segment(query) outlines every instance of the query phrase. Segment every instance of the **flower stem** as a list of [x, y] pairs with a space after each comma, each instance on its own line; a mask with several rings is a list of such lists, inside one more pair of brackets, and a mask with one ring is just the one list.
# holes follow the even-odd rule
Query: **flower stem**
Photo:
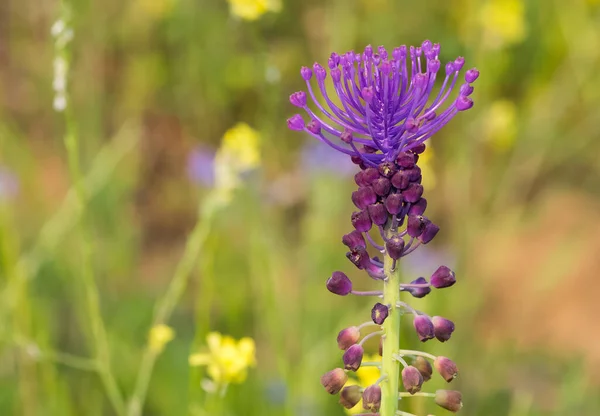
[[[387, 380], [381, 384], [382, 392], [382, 396], [380, 412], [381, 416], [395, 416], [398, 409], [398, 400], [399, 380], [400, 374], [399, 363], [394, 357], [399, 347], [400, 337], [400, 322], [402, 313], [398, 309], [396, 305], [400, 298], [399, 286], [400, 284], [400, 273], [397, 267], [394, 269], [393, 259], [386, 255], [384, 258], [384, 268], [387, 278], [384, 282], [384, 294], [383, 303], [390, 305], [389, 315], [385, 321], [383, 327], [385, 332], [383, 344], [382, 373], [387, 375]], [[385, 229], [386, 237], [390, 237], [392, 232], [389, 227]]]

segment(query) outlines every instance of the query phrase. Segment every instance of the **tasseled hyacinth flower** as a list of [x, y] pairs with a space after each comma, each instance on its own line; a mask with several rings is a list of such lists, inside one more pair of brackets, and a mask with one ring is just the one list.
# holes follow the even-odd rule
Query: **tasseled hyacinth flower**
[[[341, 55], [332, 53], [328, 61], [329, 72], [318, 63], [301, 69], [301, 76], [306, 82], [308, 92], [300, 91], [290, 95], [290, 102], [306, 112], [308, 120], [297, 114], [288, 119], [289, 129], [304, 131], [349, 157], [361, 170], [354, 176], [358, 189], [351, 195], [352, 202], [359, 209], [350, 216], [354, 230], [343, 236], [342, 241], [348, 248], [347, 257], [356, 267], [383, 284], [383, 290], [360, 292], [354, 290], [351, 280], [341, 271], [334, 272], [327, 284], [328, 291], [341, 296], [352, 295], [375, 296], [380, 298], [371, 311], [371, 321], [342, 330], [338, 336], [338, 347], [344, 351], [342, 366], [325, 374], [321, 382], [330, 394], [340, 393], [340, 403], [350, 409], [362, 398], [365, 415], [379, 412], [380, 416], [411, 415], [398, 410], [398, 399], [414, 395], [432, 397], [438, 405], [456, 413], [462, 405], [460, 392], [439, 390], [435, 393], [421, 392], [422, 384], [430, 379], [434, 368], [449, 383], [457, 376], [456, 365], [447, 357], [437, 357], [425, 352], [400, 349], [399, 326], [401, 314], [413, 315], [414, 334], [423, 342], [435, 338], [442, 342], [449, 340], [455, 325], [443, 317], [431, 317], [399, 300], [401, 291], [418, 298], [426, 296], [434, 289], [450, 287], [456, 282], [454, 271], [442, 265], [428, 278], [418, 277], [409, 282], [401, 282], [396, 263], [422, 245], [429, 243], [438, 233], [439, 227], [424, 215], [427, 205], [423, 192], [421, 170], [418, 165], [419, 155], [426, 150], [425, 141], [447, 124], [455, 115], [472, 107], [473, 82], [480, 76], [476, 69], [470, 69], [461, 74], [465, 59], [461, 57], [442, 65], [439, 59], [440, 46], [425, 40], [420, 47], [397, 47], [390, 55], [383, 46], [375, 51], [368, 45], [362, 54], [351, 51]], [[381, 377], [367, 388], [353, 386], [343, 388], [348, 378], [343, 374], [356, 371], [366, 365], [381, 367]], [[382, 362], [364, 362], [363, 342], [374, 337], [380, 337]], [[329, 74], [335, 95], [331, 97], [325, 83]], [[380, 236], [384, 243], [379, 245], [371, 234], [374, 229]], [[365, 334], [364, 329], [370, 326], [381, 328]], [[372, 255], [370, 251], [377, 251], [384, 259]], [[439, 77], [442, 87], [435, 87]]]

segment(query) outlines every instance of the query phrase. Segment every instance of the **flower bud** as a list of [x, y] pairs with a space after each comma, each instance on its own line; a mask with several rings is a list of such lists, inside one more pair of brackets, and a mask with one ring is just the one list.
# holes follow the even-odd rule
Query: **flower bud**
[[351, 346], [357, 343], [360, 337], [360, 332], [359, 327], [353, 326], [344, 329], [338, 333], [337, 339], [338, 347], [342, 350], [347, 350]]
[[294, 106], [302, 108], [306, 105], [306, 93], [303, 91], [299, 91], [290, 95], [289, 99], [290, 101]]
[[438, 356], [434, 361], [434, 366], [440, 375], [444, 378], [446, 382], [451, 382], [455, 378], [456, 378], [458, 374], [458, 370], [456, 365], [453, 361], [446, 357]]
[[438, 289], [449, 287], [456, 283], [455, 273], [446, 266], [440, 266], [433, 274], [430, 280], [432, 286]]
[[469, 83], [471, 83], [475, 81], [478, 77], [479, 75], [479, 71], [475, 68], [474, 68], [467, 70], [465, 73], [465, 81]]
[[393, 215], [400, 213], [402, 206], [403, 198], [401, 193], [395, 193], [387, 196], [385, 200], [384, 204], [388, 212]]
[[307, 67], [302, 67], [301, 70], [301, 75], [303, 79], [307, 81], [311, 79], [313, 73], [311, 69]]
[[406, 202], [414, 203], [418, 201], [421, 197], [423, 193], [423, 186], [417, 183], [410, 183], [407, 188], [402, 193], [403, 197]]
[[433, 324], [431, 320], [428, 316], [424, 315], [416, 315], [413, 321], [413, 325], [418, 335], [421, 342], [424, 342], [430, 339], [434, 338], [434, 328]]
[[362, 362], [364, 351], [362, 346], [358, 344], [354, 344], [347, 349], [343, 355], [343, 360], [344, 366], [346, 370], [357, 371], [360, 366]]
[[405, 244], [404, 240], [399, 235], [394, 235], [387, 240], [385, 244], [386, 249], [388, 254], [391, 258], [395, 260], [399, 259], [402, 255], [404, 250]]
[[372, 225], [372, 221], [368, 211], [363, 209], [362, 211], [354, 212], [351, 217], [351, 221], [353, 226], [357, 231], [362, 232], [367, 232], [371, 229]]
[[364, 210], [367, 206], [376, 202], [377, 200], [377, 196], [371, 187], [360, 187], [357, 191], [352, 192], [352, 201], [359, 209]]
[[384, 177], [378, 177], [372, 184], [373, 189], [376, 194], [380, 196], [385, 196], [390, 192], [391, 188], [391, 183], [389, 179]]
[[402, 168], [406, 169], [410, 169], [414, 167], [415, 165], [415, 160], [416, 158], [414, 153], [410, 152], [400, 152], [397, 157], [396, 159], [396, 163]]
[[418, 298], [422, 298], [431, 292], [431, 288], [429, 286], [419, 287], [410, 287], [410, 285], [419, 285], [424, 285], [428, 284], [427, 280], [423, 277], [419, 277], [411, 282], [409, 286], [401, 286], [402, 290], [409, 292], [413, 297]]
[[464, 111], [469, 109], [473, 107], [474, 103], [472, 99], [464, 95], [459, 95], [456, 100], [455, 105], [457, 110], [460, 111]]
[[348, 129], [344, 129], [340, 136], [341, 141], [345, 142], [343, 143], [351, 144], [353, 141], [353, 136], [352, 131]]
[[287, 124], [289, 129], [297, 131], [301, 131], [305, 129], [305, 124], [303, 119], [301, 115], [297, 114], [294, 115], [287, 120]]
[[421, 356], [417, 356], [415, 360], [413, 362], [413, 366], [419, 371], [423, 378], [424, 383], [425, 382], [431, 379], [431, 378], [433, 371], [432, 367], [428, 360]]
[[430, 221], [428, 218], [420, 215], [409, 215], [407, 222], [407, 232], [409, 236], [415, 238], [420, 236], [423, 232], [426, 226]]
[[380, 164], [379, 163], [378, 169], [379, 173], [383, 176], [389, 178], [393, 176], [396, 172], [398, 167], [394, 164], [396, 163], [388, 162], [384, 162]]
[[402, 371], [402, 380], [405, 390], [411, 394], [415, 394], [415, 393], [420, 391], [424, 380], [423, 376], [417, 368], [413, 366], [406, 366]]
[[340, 368], [335, 369], [330, 371], [323, 375], [320, 380], [322, 385], [329, 394], [337, 394], [343, 387], [347, 381], [348, 377], [344, 370]]
[[364, 269], [371, 266], [370, 259], [368, 252], [364, 248], [360, 248], [346, 253], [346, 257], [360, 270]]
[[435, 403], [439, 406], [454, 413], [458, 412], [462, 407], [462, 397], [461, 393], [457, 391], [443, 390], [437, 390], [435, 394]]
[[427, 244], [428, 243], [436, 236], [439, 231], [439, 227], [433, 223], [432, 222], [428, 222], [425, 226], [423, 232], [418, 238], [423, 244]]
[[339, 403], [348, 410], [356, 406], [361, 399], [361, 389], [357, 384], [352, 386], [348, 386], [343, 388], [340, 395]]
[[315, 134], [319, 134], [321, 131], [321, 125], [319, 121], [314, 119], [312, 119], [306, 126], [307, 130], [312, 133]]
[[361, 232], [355, 230], [343, 236], [342, 240], [343, 244], [347, 246], [351, 250], [366, 249], [366, 243], [363, 236]]
[[453, 322], [449, 320], [439, 316], [435, 316], [431, 319], [434, 325], [434, 332], [435, 336], [440, 342], [444, 342], [449, 340], [455, 328], [455, 326]]
[[378, 169], [373, 167], [370, 167], [366, 169], [365, 168], [364, 173], [366, 182], [370, 185], [376, 180], [380, 178], [380, 175]]
[[344, 296], [348, 295], [352, 290], [352, 283], [345, 273], [339, 271], [335, 271], [332, 275], [326, 282], [326, 286], [329, 291], [337, 295]]
[[356, 184], [360, 187], [368, 186], [369, 184], [366, 180], [365, 176], [364, 171], [359, 171], [359, 172], [355, 174], [354, 179]]
[[420, 167], [415, 165], [414, 167], [405, 171], [408, 175], [409, 181], [414, 182], [418, 180], [421, 176], [421, 171]]
[[425, 143], [419, 143], [410, 149], [413, 153], [417, 154], [421, 154], [422, 153], [426, 150], [426, 146]]
[[408, 172], [403, 170], [397, 172], [392, 176], [391, 181], [392, 185], [396, 188], [400, 190], [406, 189], [408, 186], [410, 181], [409, 176], [410, 176]]
[[387, 317], [388, 317], [389, 311], [388, 307], [387, 306], [380, 303], [376, 303], [372, 309], [371, 313], [371, 317], [374, 323], [378, 325], [382, 325]]
[[370, 218], [374, 224], [379, 226], [384, 225], [387, 221], [388, 217], [388, 213], [386, 207], [381, 203], [375, 203], [377, 204], [372, 204], [367, 207], [368, 215], [369, 213]]
[[426, 209], [427, 205], [427, 200], [424, 198], [420, 198], [416, 203], [412, 204], [408, 212], [408, 215], [423, 215]]
[[363, 406], [364, 410], [370, 410], [373, 414], [379, 410], [381, 403], [381, 398], [382, 394], [380, 386], [375, 384], [366, 388], [362, 394]]

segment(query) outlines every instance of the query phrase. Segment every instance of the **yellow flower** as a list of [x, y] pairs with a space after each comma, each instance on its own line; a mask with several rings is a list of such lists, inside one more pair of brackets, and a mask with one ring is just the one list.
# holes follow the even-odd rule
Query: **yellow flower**
[[260, 137], [258, 132], [244, 123], [239, 123], [225, 132], [221, 145], [215, 157], [215, 188], [223, 201], [228, 201], [231, 197], [232, 191], [240, 185], [242, 173], [257, 168], [260, 164], [260, 154], [259, 149]]
[[256, 20], [269, 11], [278, 12], [281, 8], [281, 0], [228, 0], [231, 14], [245, 20]]
[[164, 324], [161, 324], [154, 326], [150, 329], [148, 343], [150, 349], [156, 353], [160, 353], [164, 349], [165, 345], [169, 342], [174, 338], [175, 334], [174, 330], [170, 327]]
[[524, 5], [522, 0], [488, 0], [481, 9], [480, 14], [480, 24], [484, 31], [484, 42], [492, 47], [499, 47], [505, 44], [518, 43], [524, 39], [527, 31], [524, 15]]
[[489, 108], [485, 117], [486, 137], [491, 146], [498, 152], [504, 152], [512, 148], [514, 144], [517, 132], [517, 109], [514, 103], [508, 100], [496, 100]]
[[[356, 372], [355, 374], [358, 380], [350, 378], [345, 386], [359, 385], [364, 388], [374, 384], [380, 377], [380, 368], [372, 366], [364, 367], [361, 366]], [[350, 409], [346, 409], [346, 414], [353, 415], [365, 413], [362, 404], [362, 400], [357, 403], [357, 405]], [[363, 358], [363, 362], [376, 362], [381, 360], [381, 357], [377, 355], [365, 355]]]
[[210, 377], [216, 384], [223, 385], [230, 383], [241, 383], [246, 379], [248, 367], [252, 367], [256, 365], [255, 356], [255, 344], [253, 339], [247, 337], [243, 338], [238, 341], [229, 336], [224, 336], [217, 332], [210, 332], [207, 337], [207, 343], [208, 347], [207, 351], [194, 354], [189, 357], [189, 364], [192, 366], [207, 366], [207, 372]]

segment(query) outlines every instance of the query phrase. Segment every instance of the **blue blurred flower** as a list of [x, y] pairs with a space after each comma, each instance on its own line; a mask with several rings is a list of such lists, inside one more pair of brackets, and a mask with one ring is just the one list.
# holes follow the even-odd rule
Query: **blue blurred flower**
[[423, 245], [419, 249], [412, 252], [410, 256], [403, 257], [401, 264], [405, 272], [410, 276], [427, 276], [441, 264], [443, 264], [452, 269], [456, 266], [456, 256], [448, 249], [437, 249], [431, 246]]
[[326, 172], [345, 177], [352, 175], [356, 172], [356, 166], [347, 155], [341, 153], [319, 141], [312, 140], [307, 142], [301, 152], [301, 171], [319, 174]]
[[17, 176], [13, 172], [6, 168], [0, 166], [0, 201], [13, 199], [18, 193], [19, 189], [19, 182]]
[[190, 152], [188, 159], [188, 164], [187, 166], [188, 176], [192, 182], [207, 187], [211, 187], [214, 185], [215, 175], [215, 151], [204, 146], [198, 146]]

